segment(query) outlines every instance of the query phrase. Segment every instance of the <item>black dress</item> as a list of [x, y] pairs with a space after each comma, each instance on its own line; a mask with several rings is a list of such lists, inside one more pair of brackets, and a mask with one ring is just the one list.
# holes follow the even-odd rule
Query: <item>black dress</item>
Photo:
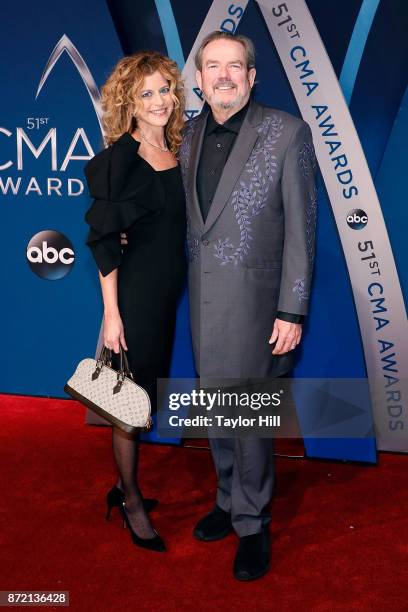
[[[138, 154], [139, 143], [129, 134], [125, 133], [112, 145], [95, 156], [84, 168], [90, 192], [94, 201], [85, 218], [90, 227], [87, 243], [91, 248], [98, 267], [104, 277], [118, 267], [118, 302], [128, 349], [127, 355], [135, 381], [147, 390], [152, 400], [152, 410], [156, 408], [156, 379], [168, 377], [174, 333], [177, 304], [185, 282], [186, 270], [185, 242], [186, 226], [185, 198], [179, 166], [158, 172]], [[119, 233], [126, 230], [128, 245], [121, 247]]]

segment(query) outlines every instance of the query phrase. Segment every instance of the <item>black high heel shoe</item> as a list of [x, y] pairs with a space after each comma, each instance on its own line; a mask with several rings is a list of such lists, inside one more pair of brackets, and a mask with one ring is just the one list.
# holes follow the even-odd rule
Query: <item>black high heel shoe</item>
[[[107, 494], [106, 499], [107, 508], [106, 515], [107, 522], [110, 518], [111, 512], [114, 507], [118, 507], [119, 510], [125, 499], [124, 492], [115, 485]], [[154, 508], [156, 508], [159, 502], [157, 499], [151, 498], [147, 498], [143, 500], [144, 509], [146, 513], [150, 513]]]
[[165, 552], [166, 550], [165, 543], [159, 535], [154, 529], [156, 535], [151, 538], [142, 538], [137, 535], [133, 529], [130, 523], [127, 513], [126, 514], [125, 501], [119, 508], [124, 521], [129, 529], [134, 544], [145, 549], [157, 552]]

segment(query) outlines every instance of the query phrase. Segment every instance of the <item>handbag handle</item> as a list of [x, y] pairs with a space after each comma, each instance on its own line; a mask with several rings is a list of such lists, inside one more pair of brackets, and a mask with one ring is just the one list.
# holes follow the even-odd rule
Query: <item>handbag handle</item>
[[120, 368], [117, 375], [117, 382], [113, 390], [113, 394], [120, 392], [126, 375], [133, 380], [133, 376], [129, 368], [127, 357], [124, 350], [120, 343], [119, 347], [120, 357]]
[[105, 365], [111, 367], [112, 361], [112, 353], [111, 349], [109, 349], [104, 345], [101, 349], [99, 357], [97, 360], [98, 364]]
[[[130, 369], [127, 357], [123, 347], [119, 344], [119, 352], [120, 356], [119, 369], [117, 375], [118, 382], [113, 391], [113, 393], [117, 393], [120, 389], [123, 383], [125, 376], [127, 376], [133, 380], [133, 375]], [[104, 365], [111, 367], [112, 361], [112, 350], [107, 348], [105, 345], [101, 349], [96, 368], [92, 375], [92, 379], [93, 381], [97, 379]]]
[[126, 353], [121, 345], [120, 346], [120, 370], [119, 370], [122, 374], [122, 372], [129, 377], [133, 379], [133, 376], [131, 371], [129, 365]]

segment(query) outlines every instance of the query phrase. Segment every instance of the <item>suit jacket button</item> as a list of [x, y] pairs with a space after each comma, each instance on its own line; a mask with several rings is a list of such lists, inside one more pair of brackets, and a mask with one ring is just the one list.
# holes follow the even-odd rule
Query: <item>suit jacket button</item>
[[204, 239], [203, 241], [202, 239], [202, 243], [204, 246], [208, 246], [210, 244], [209, 240]]

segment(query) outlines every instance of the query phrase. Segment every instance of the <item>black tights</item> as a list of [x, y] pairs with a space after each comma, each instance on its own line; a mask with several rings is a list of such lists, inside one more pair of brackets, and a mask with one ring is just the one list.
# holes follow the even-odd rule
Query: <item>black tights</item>
[[139, 435], [130, 435], [113, 426], [113, 433], [112, 440], [114, 457], [118, 468], [119, 476], [118, 487], [123, 490], [125, 497], [125, 505], [130, 524], [138, 536], [142, 538], [150, 538], [154, 537], [155, 533], [143, 506], [143, 498], [138, 485], [139, 440]]

